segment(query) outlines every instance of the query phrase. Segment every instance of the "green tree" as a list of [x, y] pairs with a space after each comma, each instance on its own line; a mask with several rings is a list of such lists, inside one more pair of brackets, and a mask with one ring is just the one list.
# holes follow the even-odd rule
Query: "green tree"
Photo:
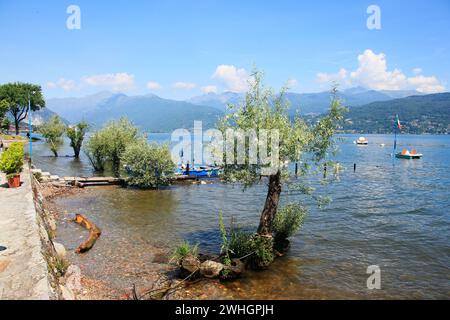
[[[249, 161], [249, 156], [246, 151], [245, 163], [229, 160], [227, 163], [227, 152], [223, 152], [224, 180], [242, 182], [247, 187], [259, 182], [262, 176], [268, 179], [268, 190], [264, 206], [262, 210], [258, 230], [258, 234], [263, 236], [272, 237], [274, 219], [276, 215], [282, 189], [283, 182], [288, 181], [289, 173], [286, 163], [302, 160], [305, 169], [312, 163], [319, 164], [325, 157], [333, 142], [332, 138], [337, 122], [341, 120], [343, 110], [336, 96], [336, 90], [333, 90], [329, 113], [312, 126], [306, 124], [301, 117], [297, 116], [292, 121], [288, 115], [288, 106], [284, 95], [286, 88], [278, 95], [274, 94], [271, 89], [264, 87], [261, 72], [254, 72], [249, 90], [242, 105], [229, 105], [229, 112], [217, 123], [225, 138], [229, 128], [236, 132], [247, 132], [252, 129], [258, 139], [258, 148], [262, 148], [261, 144], [263, 133], [274, 129], [278, 134], [279, 139], [278, 152], [278, 161], [274, 163], [268, 163], [265, 157], [258, 153], [256, 161]], [[268, 155], [274, 155], [275, 149], [269, 142]], [[245, 138], [247, 147], [254, 143], [249, 139]], [[238, 156], [236, 146], [233, 151], [235, 160]]]
[[66, 130], [66, 134], [69, 139], [71, 140], [70, 145], [73, 149], [75, 158], [79, 158], [79, 156], [82, 145], [86, 132], [89, 127], [89, 123], [83, 121], [73, 126], [69, 126]]
[[0, 86], [0, 100], [4, 100], [8, 105], [8, 112], [10, 113], [14, 120], [16, 135], [18, 135], [20, 122], [27, 118], [28, 112], [28, 105], [30, 100], [31, 109], [33, 112], [45, 107], [45, 101], [42, 94], [41, 86], [28, 83], [15, 82], [17, 83], [8, 83]]
[[155, 143], [150, 144], [142, 138], [141, 140], [136, 143], [128, 145], [121, 156], [121, 161], [126, 167], [128, 174], [127, 181], [129, 185], [144, 188], [156, 188], [169, 184], [173, 178], [175, 166], [171, 158], [171, 154], [168, 145], [159, 145]]
[[141, 138], [138, 133], [138, 129], [126, 118], [121, 118], [120, 120], [108, 122], [105, 127], [93, 134], [87, 143], [85, 149], [85, 151], [95, 170], [104, 170], [106, 161], [110, 161], [114, 174], [119, 175], [120, 173], [121, 156], [125, 150], [127, 146], [136, 142]]
[[66, 126], [58, 115], [53, 115], [50, 120], [46, 122], [39, 127], [40, 132], [45, 139], [55, 157], [58, 157], [58, 151], [63, 144], [63, 136], [66, 130]]
[[8, 102], [4, 99], [5, 100], [0, 100], [0, 132], [5, 131], [6, 131], [7, 134], [9, 129], [9, 124], [10, 124], [9, 120], [6, 116], [6, 112], [8, 111], [9, 106]]

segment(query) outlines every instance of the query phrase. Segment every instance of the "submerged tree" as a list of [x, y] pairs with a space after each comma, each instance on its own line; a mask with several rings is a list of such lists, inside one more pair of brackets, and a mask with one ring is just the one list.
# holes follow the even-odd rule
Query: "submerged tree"
[[40, 132], [45, 139], [55, 157], [58, 157], [58, 151], [63, 144], [63, 136], [66, 129], [66, 126], [58, 115], [53, 115], [50, 120], [46, 122], [39, 127]]
[[16, 135], [19, 135], [19, 126], [20, 122], [27, 118], [29, 109], [29, 102], [32, 111], [37, 111], [45, 107], [45, 101], [43, 97], [41, 87], [38, 85], [27, 83], [15, 82], [17, 83], [8, 83], [0, 86], [0, 101], [5, 101], [8, 105], [8, 112], [10, 113], [14, 120]]
[[121, 118], [120, 120], [108, 122], [102, 129], [94, 133], [90, 138], [85, 147], [85, 152], [92, 164], [95, 170], [100, 171], [104, 170], [106, 162], [110, 162], [113, 170], [114, 174], [119, 175], [121, 162], [121, 157], [127, 146], [136, 142], [140, 139], [138, 128], [133, 125], [127, 118]]
[[83, 141], [87, 130], [88, 130], [89, 126], [87, 122], [83, 121], [73, 126], [67, 128], [66, 133], [67, 137], [71, 140], [70, 145], [73, 149], [75, 158], [79, 158], [79, 156]]
[[[327, 152], [333, 144], [332, 138], [337, 124], [342, 118], [343, 109], [335, 94], [337, 90], [333, 89], [329, 112], [314, 125], [307, 125], [299, 115], [295, 116], [293, 120], [289, 117], [287, 101], [284, 97], [285, 89], [278, 96], [263, 85], [261, 72], [255, 72], [249, 85], [249, 90], [242, 105], [229, 105], [229, 112], [218, 122], [218, 127], [226, 139], [227, 149], [231, 140], [233, 147], [223, 154], [224, 177], [226, 181], [241, 182], [247, 187], [259, 182], [262, 176], [268, 179], [268, 190], [264, 206], [261, 213], [259, 226], [257, 232], [261, 236], [272, 238], [273, 227], [279, 204], [283, 181], [287, 181], [289, 174], [287, 163], [302, 160], [303, 168], [307, 168], [311, 164], [318, 164], [325, 159]], [[234, 143], [235, 139], [245, 144], [245, 155], [239, 154], [239, 149]], [[257, 148], [258, 152], [254, 159], [247, 150]], [[266, 136], [268, 132], [274, 133], [270, 137]], [[242, 161], [236, 161], [240, 156]], [[268, 163], [267, 158], [272, 159]]]
[[136, 143], [128, 145], [121, 157], [121, 161], [126, 167], [128, 173], [127, 184], [141, 188], [157, 188], [161, 186], [168, 185], [172, 180], [174, 173], [175, 165], [172, 160], [170, 151], [168, 145], [159, 145], [155, 143], [150, 144], [142, 138], [141, 140]]

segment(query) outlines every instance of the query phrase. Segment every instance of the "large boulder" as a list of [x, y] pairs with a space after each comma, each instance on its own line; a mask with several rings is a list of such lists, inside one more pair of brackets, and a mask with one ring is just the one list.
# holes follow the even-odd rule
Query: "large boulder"
[[203, 262], [200, 266], [200, 273], [205, 277], [209, 278], [213, 278], [218, 277], [221, 271], [223, 270], [224, 266], [223, 264], [214, 261], [208, 260]]

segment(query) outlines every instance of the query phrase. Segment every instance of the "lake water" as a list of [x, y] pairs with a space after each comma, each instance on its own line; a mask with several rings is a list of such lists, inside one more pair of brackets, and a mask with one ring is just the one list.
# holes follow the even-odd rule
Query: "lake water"
[[[241, 280], [226, 284], [226, 297], [291, 299], [314, 298], [400, 298], [450, 298], [450, 136], [420, 135], [403, 135], [399, 137], [398, 148], [415, 148], [425, 156], [419, 160], [395, 160], [391, 157], [393, 140], [390, 135], [368, 135], [369, 146], [357, 146], [352, 142], [358, 137], [354, 135], [340, 135], [339, 152], [334, 158], [345, 166], [338, 181], [320, 188], [319, 194], [331, 196], [333, 200], [329, 206], [319, 209], [307, 198], [283, 192], [282, 203], [302, 199], [309, 206], [309, 213], [302, 230], [291, 241], [291, 250], [287, 256], [279, 259], [267, 270], [249, 274]], [[262, 183], [243, 192], [239, 185], [228, 185], [216, 182], [207, 185], [179, 185], [157, 191], [132, 190], [113, 187], [88, 189], [83, 194], [59, 199], [56, 203], [68, 212], [85, 213], [102, 228], [103, 234], [89, 253], [80, 256], [70, 253], [70, 258], [80, 265], [87, 275], [101, 279], [117, 289], [128, 287], [134, 282], [145, 279], [146, 270], [162, 267], [155, 250], [168, 251], [183, 239], [200, 243], [201, 251], [219, 252], [218, 213], [222, 210], [226, 223], [233, 217], [238, 224], [249, 228], [256, 227], [265, 198], [266, 186]], [[84, 155], [79, 162], [67, 157], [54, 159], [41, 141], [34, 145], [34, 162], [38, 167], [59, 175], [93, 175]], [[73, 250], [86, 235], [78, 226], [63, 220], [58, 228], [58, 240]], [[371, 265], [378, 265], [381, 270], [381, 290], [368, 290], [366, 284], [368, 276], [367, 267]], [[160, 142], [167, 139], [168, 135], [161, 134], [149, 137]], [[309, 178], [317, 186], [323, 174], [319, 173]], [[66, 145], [61, 155], [71, 154], [70, 148]], [[358, 165], [353, 173], [353, 163]]]

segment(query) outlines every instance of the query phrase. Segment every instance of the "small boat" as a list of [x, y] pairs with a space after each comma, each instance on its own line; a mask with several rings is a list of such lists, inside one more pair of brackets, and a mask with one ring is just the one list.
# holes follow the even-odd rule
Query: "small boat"
[[356, 140], [356, 144], [359, 145], [366, 145], [368, 144], [368, 140], [364, 137], [360, 137]]
[[395, 154], [396, 158], [405, 159], [419, 159], [424, 155], [417, 152], [414, 148], [411, 152], [405, 149], [403, 149], [402, 152]]
[[185, 168], [178, 168], [177, 172], [176, 173], [180, 175], [184, 175], [194, 177], [203, 177], [207, 178], [212, 177], [218, 177], [220, 173], [220, 167], [202, 166], [198, 166], [200, 167], [195, 167], [190, 169], [188, 173]]
[[407, 149], [403, 149], [401, 152], [397, 153], [395, 152], [397, 147], [397, 130], [401, 130], [402, 128], [398, 115], [396, 115], [395, 122], [396, 120], [396, 124], [394, 132], [395, 136], [394, 137], [394, 153], [396, 158], [403, 159], [420, 159], [423, 155], [424, 154], [417, 153], [416, 149], [409, 151]]

